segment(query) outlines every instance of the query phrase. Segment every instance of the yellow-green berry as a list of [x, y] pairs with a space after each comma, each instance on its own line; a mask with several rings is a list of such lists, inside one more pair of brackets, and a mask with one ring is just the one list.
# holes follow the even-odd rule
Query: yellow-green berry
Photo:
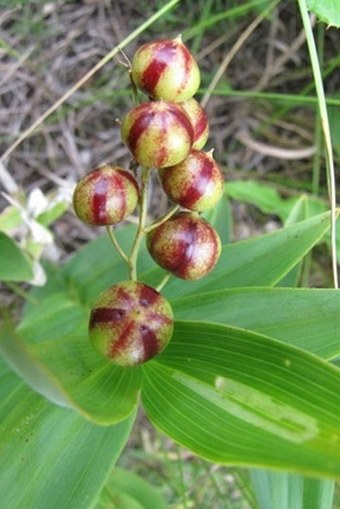
[[203, 148], [207, 141], [209, 134], [209, 126], [208, 117], [206, 113], [202, 107], [199, 102], [193, 98], [181, 103], [182, 108], [185, 110], [192, 124], [194, 132], [194, 136], [193, 149], [199, 150]]
[[89, 334], [92, 345], [100, 354], [113, 363], [123, 367], [132, 367], [146, 362], [161, 352], [167, 345], [171, 338], [173, 330], [173, 313], [170, 304], [158, 291], [148, 285], [134, 281], [125, 281], [110, 287], [99, 296], [93, 305], [89, 322]]
[[140, 47], [135, 54], [132, 61], [131, 73], [132, 79], [137, 88], [141, 89], [150, 97], [154, 99], [162, 99], [175, 102], [181, 102], [190, 99], [198, 90], [200, 83], [200, 72], [196, 62], [191, 53], [183, 43], [180, 36], [174, 39], [157, 40], [152, 42], [147, 43]]
[[133, 175], [128, 171], [118, 166], [112, 165], [107, 165], [91, 171], [80, 180], [76, 186], [73, 196], [73, 204], [75, 212], [79, 219], [88, 224], [98, 226], [113, 225], [122, 221], [133, 212], [137, 205], [139, 197], [139, 192], [137, 183]]
[[206, 221], [197, 215], [189, 212], [181, 212], [168, 220], [149, 232], [147, 236], [147, 247], [150, 254], [158, 265], [180, 278], [190, 280], [200, 279], [209, 273], [215, 266], [219, 258], [221, 250], [221, 244], [219, 236], [212, 226]]
[[193, 128], [189, 119], [183, 108], [174, 103], [163, 101], [156, 101], [143, 103], [129, 111], [122, 122], [121, 131], [123, 140], [127, 145], [136, 161], [141, 165], [147, 168], [155, 167], [160, 168], [177, 164], [186, 158], [191, 149], [193, 141]]

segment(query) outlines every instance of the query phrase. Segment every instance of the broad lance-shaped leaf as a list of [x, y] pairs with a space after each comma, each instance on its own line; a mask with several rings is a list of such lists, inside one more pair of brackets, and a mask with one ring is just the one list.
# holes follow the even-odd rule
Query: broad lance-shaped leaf
[[[12, 331], [11, 326], [1, 328], [0, 353], [9, 365], [34, 389], [57, 404], [74, 409], [88, 419], [100, 424], [112, 424], [120, 421], [129, 415], [138, 405], [141, 380], [141, 370], [137, 368], [127, 370], [113, 365], [97, 354], [90, 344], [86, 330], [79, 336], [67, 336], [48, 341], [36, 343], [32, 346], [28, 344], [19, 336]], [[87, 320], [83, 325], [86, 329]]]
[[115, 426], [96, 426], [88, 422], [72, 411], [53, 405], [30, 389], [0, 362], [0, 448], [1, 462], [0, 467], [1, 509], [91, 509], [94, 504], [129, 436], [135, 415]]
[[155, 425], [179, 443], [211, 461], [235, 465], [258, 466], [299, 472], [308, 475], [340, 477], [340, 371], [311, 354], [269, 338], [243, 330], [220, 325], [201, 322], [177, 322], [174, 336], [164, 353], [144, 366], [143, 402], [148, 415]]
[[28, 281], [32, 279], [33, 275], [32, 263], [15, 242], [8, 236], [4, 233], [0, 231], [0, 281]]
[[285, 472], [278, 472], [256, 469], [250, 469], [250, 479], [254, 489], [258, 504], [260, 509], [333, 509], [334, 480], [309, 478], [297, 474], [293, 474]]
[[[113, 507], [112, 504], [114, 504], [114, 509], [142, 509], [167, 509], [167, 505], [155, 487], [150, 484], [140, 476], [126, 470], [115, 468], [110, 477], [101, 496], [96, 509], [107, 509]], [[129, 497], [129, 499], [124, 499], [123, 495]]]
[[[219, 262], [212, 272], [206, 277], [196, 281], [187, 281], [183, 285], [183, 281], [176, 278], [172, 278], [162, 292], [169, 297], [177, 297], [182, 295], [233, 287], [260, 286], [273, 286], [281, 280], [310, 250], [323, 236], [329, 230], [329, 213], [325, 213], [268, 234], [247, 240], [238, 242], [224, 246]], [[161, 280], [162, 270], [154, 269], [142, 275], [141, 279], [147, 283], [155, 285]]]
[[267, 335], [311, 352], [326, 359], [331, 359], [340, 354], [340, 291], [332, 289], [297, 289], [275, 288], [258, 288], [254, 287], [229, 289], [197, 294], [194, 298], [190, 296], [172, 300], [171, 304], [177, 319], [201, 320], [203, 316], [205, 320], [239, 327]]

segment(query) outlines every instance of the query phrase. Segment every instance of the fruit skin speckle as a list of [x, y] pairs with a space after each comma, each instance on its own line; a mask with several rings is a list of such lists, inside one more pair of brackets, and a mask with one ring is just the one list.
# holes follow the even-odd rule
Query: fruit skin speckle
[[170, 304], [158, 291], [148, 285], [134, 281], [125, 281], [108, 288], [97, 298], [93, 305], [89, 322], [89, 337], [94, 348], [102, 355], [113, 363], [123, 367], [132, 367], [147, 362], [162, 351], [167, 345], [171, 338], [173, 330], [173, 313]]
[[191, 122], [193, 127], [194, 133], [193, 149], [199, 150], [203, 148], [207, 141], [209, 134], [209, 124], [208, 117], [206, 113], [198, 101], [193, 98], [190, 99], [180, 104], [187, 114]]
[[160, 176], [163, 189], [170, 199], [174, 202], [189, 210], [201, 212], [214, 207], [221, 198], [224, 190], [224, 178], [217, 164], [213, 158], [212, 151], [207, 153], [202, 151], [193, 150], [185, 160], [178, 164], [168, 168], [160, 169]]
[[179, 163], [186, 158], [190, 151], [192, 146], [194, 133], [192, 125], [187, 115], [181, 106], [174, 103], [163, 101], [157, 101], [143, 103], [129, 111], [122, 121], [121, 132], [123, 140], [127, 145], [136, 161], [147, 169], [152, 167], [159, 168]]
[[198, 90], [200, 83], [200, 72], [197, 63], [188, 49], [182, 42], [181, 37], [173, 39], [156, 40], [145, 44], [137, 50], [132, 61], [131, 72], [131, 76], [135, 86], [143, 91], [150, 97], [154, 99], [162, 99], [174, 102], [181, 102], [190, 99]]
[[104, 226], [116, 224], [122, 221], [131, 214], [136, 207], [139, 199], [139, 192], [138, 185], [132, 173], [118, 166], [112, 165], [107, 165], [100, 168], [93, 170], [86, 175], [78, 182], [73, 195], [73, 204], [75, 212], [79, 219], [85, 223], [95, 226]]
[[219, 258], [221, 251], [221, 244], [219, 236], [212, 226], [206, 221], [194, 213], [188, 212], [182, 212], [177, 214], [148, 233], [147, 238], [147, 247], [150, 254], [156, 263], [179, 278], [190, 280], [200, 279], [209, 273], [215, 266]]

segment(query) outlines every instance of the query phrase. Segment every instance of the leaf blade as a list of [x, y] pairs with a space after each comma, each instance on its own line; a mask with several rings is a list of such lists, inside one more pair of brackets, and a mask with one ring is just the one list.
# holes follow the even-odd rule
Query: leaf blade
[[88, 422], [72, 411], [55, 406], [31, 390], [12, 373], [7, 370], [1, 361], [0, 365], [1, 389], [7, 398], [1, 398], [0, 407], [1, 424], [0, 429], [0, 453], [2, 459], [0, 469], [0, 483], [3, 489], [1, 506], [5, 509], [20, 509], [24, 507], [38, 509], [59, 509], [63, 507], [70, 509], [91, 509], [128, 437], [134, 420], [134, 416], [113, 427], [99, 427]]
[[0, 281], [30, 281], [33, 277], [33, 272], [32, 265], [28, 259], [16, 243], [8, 236], [4, 233], [0, 231]]
[[220, 290], [215, 292], [209, 292], [195, 295], [195, 299], [189, 296], [170, 301], [177, 319], [200, 320], [203, 315], [209, 322], [221, 323], [254, 331], [291, 344], [329, 360], [340, 354], [340, 317], [339, 313], [340, 303], [340, 294], [337, 290], [329, 289], [262, 288], [252, 287]]
[[[212, 272], [206, 277], [196, 281], [186, 281], [184, 286], [183, 281], [173, 277], [164, 289], [164, 293], [168, 298], [230, 287], [261, 286], [275, 286], [305, 255], [323, 236], [329, 230], [329, 213], [324, 213], [268, 234], [224, 246], [219, 262]], [[154, 269], [141, 275], [142, 280], [152, 285], [156, 285], [161, 278], [161, 270]]]
[[294, 471], [309, 475], [331, 476], [340, 477], [340, 447], [338, 430], [340, 423], [340, 397], [338, 390], [340, 371], [311, 355], [268, 338], [242, 330], [214, 324], [183, 322], [177, 323], [175, 336], [166, 351], [155, 361], [151, 361], [144, 369], [143, 403], [151, 421], [176, 441], [209, 460], [221, 463], [265, 467]]

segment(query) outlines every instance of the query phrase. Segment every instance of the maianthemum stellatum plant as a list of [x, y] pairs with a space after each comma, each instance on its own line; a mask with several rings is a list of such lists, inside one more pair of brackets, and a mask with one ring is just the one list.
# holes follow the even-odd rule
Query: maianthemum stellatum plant
[[[330, 216], [328, 212], [299, 221], [272, 233], [231, 244], [228, 220], [229, 210], [221, 182], [221, 173], [211, 153], [202, 151], [207, 138], [207, 117], [193, 97], [199, 85], [199, 71], [191, 54], [178, 38], [144, 45], [132, 60], [131, 75], [135, 98], [139, 87], [148, 95], [122, 119], [122, 138], [131, 151], [133, 161], [130, 170], [111, 164], [93, 170], [79, 181], [74, 194], [74, 209], [81, 221], [106, 228], [108, 235], [88, 244], [60, 269], [50, 269], [47, 285], [34, 291], [16, 332], [6, 319], [2, 329], [1, 422], [4, 438], [1, 442], [1, 486], [15, 485], [15, 489], [3, 490], [1, 504], [4, 509], [94, 508], [98, 495], [127, 440], [140, 403], [154, 426], [198, 455], [216, 463], [289, 471], [313, 477], [340, 478], [340, 371], [332, 361], [340, 354], [340, 295], [337, 290], [293, 288], [297, 271], [305, 255], [329, 232]], [[147, 225], [148, 182], [151, 171], [158, 171], [163, 188], [174, 204], [164, 216]], [[114, 227], [138, 207], [138, 226]], [[323, 484], [315, 480], [312, 491], [322, 493]], [[174, 60], [177, 83], [171, 82], [171, 64]], [[314, 499], [307, 509], [322, 508]], [[255, 489], [261, 474], [254, 470]]]

